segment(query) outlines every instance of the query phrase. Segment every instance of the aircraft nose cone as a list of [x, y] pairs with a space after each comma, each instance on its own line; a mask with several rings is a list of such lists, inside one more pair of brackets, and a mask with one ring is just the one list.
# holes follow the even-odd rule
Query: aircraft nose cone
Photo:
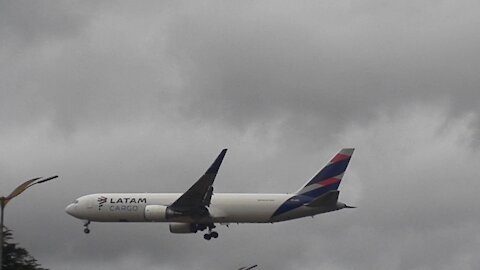
[[65, 209], [66, 213], [68, 213], [70, 215], [74, 216], [74, 206], [73, 204], [69, 204]]

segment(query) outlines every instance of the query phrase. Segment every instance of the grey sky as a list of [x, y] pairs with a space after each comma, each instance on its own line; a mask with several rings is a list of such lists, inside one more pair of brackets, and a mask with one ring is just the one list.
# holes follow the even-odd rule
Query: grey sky
[[[16, 240], [50, 269], [234, 269], [255, 263], [262, 269], [477, 269], [480, 219], [476, 198], [479, 191], [479, 135], [480, 5], [479, 1], [326, 1], [240, 1], [232, 4], [221, 1], [188, 1], [103, 2], [99, 4], [79, 1], [0, 1], [0, 194], [5, 195], [21, 181], [34, 176], [60, 175], [58, 182], [37, 186], [8, 204], [5, 224], [14, 230]], [[64, 213], [64, 207], [78, 196], [98, 192], [183, 192], [195, 181], [224, 146], [230, 148], [215, 184], [217, 192], [294, 192], [342, 147], [357, 148], [341, 187], [341, 200], [360, 208], [274, 225], [243, 225], [219, 228], [220, 239], [206, 243], [200, 235], [172, 235], [165, 224], [92, 224], [92, 235], [83, 235], [81, 223]]]

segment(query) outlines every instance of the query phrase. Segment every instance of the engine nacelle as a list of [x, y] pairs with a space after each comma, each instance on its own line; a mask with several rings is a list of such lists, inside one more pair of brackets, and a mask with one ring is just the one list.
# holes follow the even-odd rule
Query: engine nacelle
[[185, 223], [174, 223], [169, 225], [170, 231], [172, 233], [196, 233], [197, 231], [197, 227], [195, 224]]
[[146, 220], [150, 221], [163, 222], [169, 220], [176, 217], [181, 217], [185, 215], [181, 212], [174, 210], [167, 206], [163, 205], [146, 205], [144, 215]]
[[169, 207], [162, 205], [148, 205], [145, 207], [145, 211], [144, 215], [146, 220], [151, 221], [155, 221], [159, 222], [166, 221], [167, 219], [167, 208]]

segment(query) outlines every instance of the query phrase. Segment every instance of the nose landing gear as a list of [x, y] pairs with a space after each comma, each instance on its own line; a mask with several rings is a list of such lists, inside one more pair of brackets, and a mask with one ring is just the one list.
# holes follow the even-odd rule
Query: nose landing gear
[[90, 229], [88, 227], [90, 223], [90, 221], [86, 221], [84, 225], [85, 229], [84, 227], [84, 232], [85, 234], [89, 234], [90, 233]]

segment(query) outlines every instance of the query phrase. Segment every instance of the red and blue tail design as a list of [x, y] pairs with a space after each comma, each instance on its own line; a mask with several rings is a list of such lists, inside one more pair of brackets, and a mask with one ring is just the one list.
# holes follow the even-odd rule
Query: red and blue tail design
[[329, 163], [308, 182], [293, 196], [279, 207], [272, 216], [272, 218], [313, 202], [314, 200], [331, 191], [337, 190], [349, 163], [354, 150], [353, 148], [344, 148], [335, 156], [331, 159]]
[[319, 197], [329, 191], [337, 190], [339, 186], [343, 176], [349, 163], [354, 150], [353, 148], [343, 148], [338, 154], [334, 156], [326, 166], [319, 172], [306, 184], [302, 188], [296, 192], [297, 194], [313, 198]]

